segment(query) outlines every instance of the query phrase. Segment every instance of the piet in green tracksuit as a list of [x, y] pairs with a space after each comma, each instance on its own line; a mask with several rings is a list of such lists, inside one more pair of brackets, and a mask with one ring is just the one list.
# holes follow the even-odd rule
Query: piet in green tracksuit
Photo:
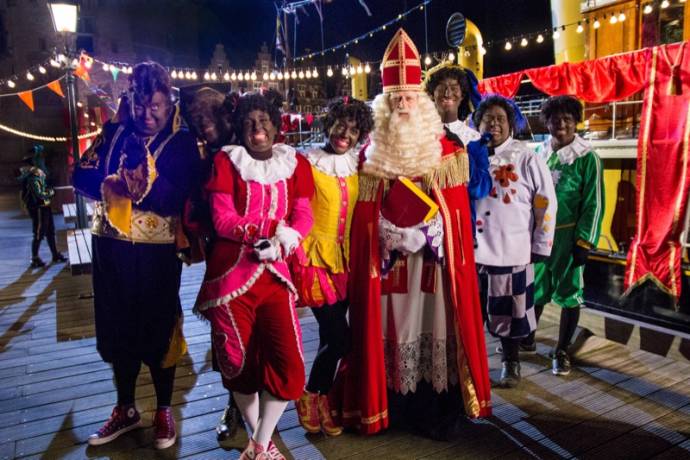
[[546, 162], [552, 174], [558, 205], [555, 236], [551, 256], [544, 262], [535, 264], [535, 305], [544, 305], [551, 302], [564, 308], [579, 307], [583, 302], [583, 265], [574, 266], [573, 252], [578, 252], [576, 246], [587, 250], [597, 245], [600, 233], [604, 209], [603, 169], [601, 160], [588, 142], [576, 135], [572, 143], [554, 152], [549, 139], [537, 148], [537, 152]]

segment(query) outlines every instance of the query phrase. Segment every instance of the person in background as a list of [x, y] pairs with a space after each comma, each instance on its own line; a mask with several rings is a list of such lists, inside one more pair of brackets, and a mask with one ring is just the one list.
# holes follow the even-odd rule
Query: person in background
[[476, 89], [476, 80], [471, 72], [457, 65], [445, 63], [430, 70], [427, 74], [425, 87], [426, 91], [433, 100], [444, 125], [448, 129], [460, 139], [465, 147], [471, 142], [480, 138], [479, 133], [467, 124], [473, 109], [479, 102], [480, 96]]
[[117, 393], [117, 403], [110, 418], [87, 442], [93, 446], [105, 444], [143, 424], [134, 403], [136, 383], [142, 362], [149, 367], [156, 393], [157, 406], [154, 417], [155, 434], [154, 447], [158, 449], [168, 448], [176, 442], [177, 434], [171, 406], [176, 365], [187, 349], [182, 332], [182, 312], [179, 294], [182, 261], [177, 257], [176, 237], [184, 204], [198, 184], [199, 154], [195, 138], [182, 123], [179, 107], [173, 100], [170, 78], [165, 69], [156, 62], [137, 63], [129, 77], [129, 89], [120, 104], [116, 119], [105, 124], [100, 135], [83, 155], [74, 172], [73, 181], [75, 190], [97, 201], [94, 211], [92, 231], [93, 282], [97, 348], [103, 360], [112, 363]]
[[47, 170], [43, 156], [43, 146], [37, 143], [23, 160], [27, 164], [21, 168], [18, 179], [21, 184], [21, 198], [23, 206], [27, 209], [32, 222], [32, 230], [33, 236], [32, 240], [30, 269], [44, 267], [46, 263], [39, 257], [39, 250], [42, 239], [46, 239], [52, 255], [52, 262], [57, 263], [68, 260], [57, 249], [56, 243], [54, 222], [51, 207], [51, 200], [55, 193], [53, 188], [46, 184]]
[[372, 111], [364, 102], [346, 97], [331, 104], [324, 121], [324, 130], [327, 140], [324, 146], [310, 150], [305, 155], [311, 166], [316, 190], [311, 204], [314, 215], [314, 226], [302, 243], [293, 271], [301, 305], [310, 307], [319, 325], [319, 348], [303, 395], [295, 404], [301, 424], [306, 431], [313, 433], [321, 431], [330, 436], [336, 436], [342, 434], [342, 427], [335, 423], [331, 415], [327, 396], [332, 386], [338, 362], [347, 351], [350, 332], [346, 316], [348, 308], [347, 294], [350, 248], [350, 226], [358, 192], [358, 144], [366, 138], [373, 126]]
[[[577, 124], [582, 121], [582, 105], [576, 98], [569, 96], [554, 96], [543, 103], [541, 116], [552, 136], [537, 148], [537, 153], [550, 169], [558, 202], [558, 211], [555, 224], [554, 248], [548, 259], [535, 265], [535, 314], [538, 321], [545, 304], [552, 302], [561, 308], [558, 341], [552, 357], [552, 374], [557, 375], [567, 375], [572, 371], [568, 349], [579, 321], [580, 308], [583, 303], [583, 272], [589, 250], [598, 244], [604, 212], [603, 168], [601, 160], [590, 144], [576, 133]], [[522, 340], [521, 349], [536, 349], [535, 339], [533, 331], [528, 337]]]
[[309, 162], [288, 145], [274, 143], [280, 120], [279, 110], [261, 94], [248, 93], [240, 98], [233, 113], [232, 124], [241, 145], [225, 146], [215, 155], [213, 175], [205, 187], [209, 197], [215, 238], [207, 263], [206, 272], [194, 310], [210, 321], [214, 353], [222, 376], [223, 385], [230, 391], [251, 431], [250, 440], [240, 459], [255, 459], [284, 458], [270, 438], [289, 400], [298, 400], [304, 388], [305, 374], [300, 327], [296, 310], [297, 293], [286, 260], [298, 247], [313, 225], [313, 218], [310, 203], [314, 187]]
[[[195, 92], [186, 107], [185, 116], [191, 130], [202, 144], [201, 155], [201, 187], [193, 192], [185, 211], [185, 232], [190, 242], [188, 260], [192, 262], [202, 261], [211, 249], [214, 237], [213, 226], [207, 195], [202, 188], [211, 178], [213, 161], [216, 153], [224, 146], [232, 144], [234, 139], [231, 123], [232, 112], [239, 97], [237, 93], [224, 94], [209, 87], [202, 87]], [[228, 402], [216, 427], [217, 438], [221, 441], [233, 437], [239, 428], [241, 416], [232, 396], [229, 392]], [[214, 353], [212, 353], [213, 370], [220, 372]]]
[[512, 138], [516, 130], [516, 113], [510, 101], [500, 96], [488, 96], [474, 112], [474, 120], [480, 131], [491, 135], [488, 145], [492, 187], [488, 196], [476, 202], [476, 232], [477, 246], [475, 255], [482, 286], [482, 299], [488, 314], [489, 331], [501, 339], [502, 367], [499, 386], [509, 388], [517, 386], [521, 377], [518, 350], [520, 339], [527, 336], [537, 328], [534, 310], [534, 278], [533, 263], [547, 259], [552, 249], [557, 204], [551, 176], [545, 163], [522, 142]]

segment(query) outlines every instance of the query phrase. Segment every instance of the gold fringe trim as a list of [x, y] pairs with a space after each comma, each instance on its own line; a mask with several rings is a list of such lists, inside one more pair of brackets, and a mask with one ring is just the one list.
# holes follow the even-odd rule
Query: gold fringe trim
[[378, 177], [365, 174], [360, 174], [359, 181], [359, 188], [358, 201], [363, 202], [370, 202], [376, 200], [380, 184], [383, 182], [384, 192], [388, 189], [388, 181]]
[[370, 417], [366, 417], [362, 418], [361, 415], [361, 411], [357, 410], [358, 411], [343, 411], [343, 418], [350, 419], [355, 418], [359, 418], [361, 424], [367, 425], [375, 423], [383, 419], [388, 418], [388, 411], [386, 410]]
[[[462, 395], [466, 413], [471, 418], [477, 418], [479, 415], [482, 407], [478, 399], [465, 353], [461, 338], [460, 338], [458, 329], [456, 326], [457, 357], [458, 371]], [[485, 405], [486, 401], [482, 401]]]
[[459, 150], [453, 154], [443, 157], [439, 166], [424, 177], [425, 186], [430, 189], [433, 185], [437, 184], [441, 189], [450, 188], [461, 185], [465, 185], [469, 182], [470, 176], [469, 159], [465, 151]]

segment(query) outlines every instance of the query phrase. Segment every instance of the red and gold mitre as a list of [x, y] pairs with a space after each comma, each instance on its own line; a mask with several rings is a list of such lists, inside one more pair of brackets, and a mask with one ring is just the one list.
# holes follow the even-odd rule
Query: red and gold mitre
[[407, 33], [401, 28], [395, 34], [389, 44], [384, 54], [381, 66], [383, 89], [383, 93], [388, 93], [400, 91], [419, 91], [421, 88], [421, 69], [420, 56], [416, 47]]

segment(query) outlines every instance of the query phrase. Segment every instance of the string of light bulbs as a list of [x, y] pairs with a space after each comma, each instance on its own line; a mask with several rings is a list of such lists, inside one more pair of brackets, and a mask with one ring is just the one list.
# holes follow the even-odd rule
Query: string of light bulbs
[[404, 12], [399, 14], [394, 18], [383, 24], [367, 32], [340, 44], [329, 47], [317, 52], [313, 52], [308, 54], [293, 57], [293, 62], [300, 62], [306, 59], [310, 59], [318, 55], [323, 56], [329, 52], [335, 52], [341, 49], [346, 49], [348, 46], [355, 45], [368, 38], [372, 38], [376, 33], [384, 31], [389, 27], [401, 21], [409, 15], [416, 11], [422, 11], [430, 4], [432, 0], [425, 0], [416, 6], [411, 8]]

